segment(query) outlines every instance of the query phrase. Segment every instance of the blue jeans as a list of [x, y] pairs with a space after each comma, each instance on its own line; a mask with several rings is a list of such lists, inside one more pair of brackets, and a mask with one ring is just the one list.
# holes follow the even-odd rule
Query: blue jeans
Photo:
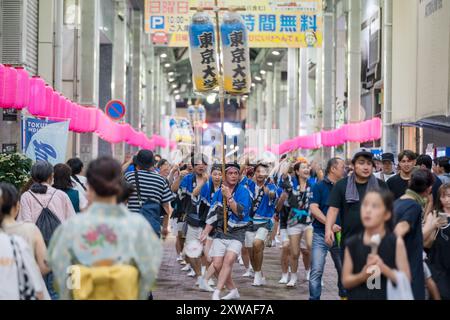
[[51, 272], [44, 276], [44, 281], [50, 296], [52, 300], [59, 300], [59, 296], [57, 292], [55, 291], [54, 286], [54, 277], [52, 272]]
[[320, 300], [321, 293], [322, 289], [321, 282], [328, 251], [330, 251], [332, 259], [338, 274], [338, 280], [339, 296], [344, 297], [347, 295], [342, 285], [341, 280], [342, 267], [341, 248], [337, 246], [336, 242], [331, 248], [325, 243], [325, 234], [323, 230], [318, 230], [313, 233], [311, 261], [311, 268], [309, 285], [310, 295], [310, 300]]

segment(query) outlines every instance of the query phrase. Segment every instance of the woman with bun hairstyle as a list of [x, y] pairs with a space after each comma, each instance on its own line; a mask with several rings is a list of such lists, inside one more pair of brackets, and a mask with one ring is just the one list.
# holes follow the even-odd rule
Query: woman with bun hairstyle
[[[155, 281], [161, 261], [162, 247], [151, 226], [140, 214], [130, 212], [125, 206], [117, 203], [118, 196], [122, 195], [122, 172], [120, 164], [115, 160], [109, 157], [102, 157], [89, 163], [87, 171], [87, 194], [91, 204], [84, 214], [75, 216], [56, 230], [50, 243], [48, 251], [49, 263], [54, 273], [57, 286], [61, 299], [73, 299], [84, 300], [101, 299], [105, 300], [140, 299], [146, 299]], [[110, 276], [110, 281], [96, 281], [97, 276], [103, 277]], [[72, 270], [72, 285], [68, 285], [68, 270]]]

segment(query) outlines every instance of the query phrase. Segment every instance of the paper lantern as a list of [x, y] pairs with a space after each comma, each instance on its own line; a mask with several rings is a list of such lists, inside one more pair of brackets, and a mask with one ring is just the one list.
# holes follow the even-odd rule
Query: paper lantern
[[30, 79], [28, 73], [25, 69], [21, 67], [17, 67], [16, 69], [17, 73], [17, 86], [15, 102], [15, 108], [20, 110], [28, 106], [29, 101]]
[[81, 106], [80, 108], [76, 103], [72, 103], [71, 106], [69, 120], [70, 118], [69, 126], [69, 130], [75, 132], [81, 132], [81, 126], [80, 122], [82, 114]]
[[0, 108], [4, 108], [5, 107], [4, 98], [5, 92], [4, 94], [5, 81], [6, 71], [6, 67], [2, 64], [0, 64]]
[[3, 97], [2, 108], [15, 108], [15, 104], [17, 87], [17, 70], [11, 67], [6, 65], [4, 70], [3, 81]]
[[248, 35], [247, 28], [243, 19], [239, 13], [233, 12], [226, 12], [223, 17], [223, 21], [221, 25], [221, 35], [223, 51], [224, 87], [225, 91], [231, 94], [241, 95], [249, 93], [251, 88], [251, 78], [250, 59]]
[[58, 92], [54, 91], [53, 90], [52, 97], [52, 101], [49, 113], [49, 117], [56, 117], [56, 115], [58, 111], [59, 105], [61, 102], [62, 98], [60, 94]]
[[382, 125], [383, 127], [382, 120], [379, 118], [377, 117], [373, 119], [372, 120], [370, 124], [371, 140], [378, 140], [382, 138]]
[[207, 93], [218, 89], [218, 77], [219, 73], [216, 48], [215, 28], [208, 13], [202, 12], [198, 12], [193, 15], [191, 23], [189, 26], [189, 42], [190, 60], [192, 68], [192, 72], [194, 91], [201, 93]]
[[28, 110], [31, 114], [36, 116], [40, 116], [45, 113], [45, 84], [44, 80], [39, 77], [34, 77], [30, 79], [29, 102]]
[[44, 91], [45, 100], [44, 98], [42, 101], [42, 107], [38, 109], [40, 110], [38, 115], [42, 116], [47, 117], [52, 115], [54, 99], [54, 92], [53, 88], [49, 86], [45, 86]]

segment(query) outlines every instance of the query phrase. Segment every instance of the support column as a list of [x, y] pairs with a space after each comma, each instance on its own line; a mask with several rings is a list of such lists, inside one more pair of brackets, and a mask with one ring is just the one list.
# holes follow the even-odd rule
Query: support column
[[[348, 30], [349, 34], [348, 51], [348, 122], [351, 123], [362, 121], [360, 112], [361, 106], [361, 0], [349, 0], [349, 9]], [[347, 148], [347, 157], [350, 157], [356, 149], [360, 147], [360, 143], [348, 143]]]
[[155, 56], [154, 63], [154, 98], [152, 107], [153, 109], [154, 114], [153, 119], [153, 132], [158, 134], [159, 130], [159, 115], [161, 107], [161, 86], [167, 84], [162, 84], [161, 81], [162, 78], [161, 75], [162, 70], [160, 58], [161, 57]]
[[[334, 7], [334, 1], [329, 0], [328, 3], [326, 12], [324, 14], [324, 36], [323, 55], [321, 59], [322, 70], [321, 71], [322, 91], [320, 95], [323, 102], [322, 128], [325, 130], [331, 130], [335, 129], [336, 95], [336, 89], [335, 85], [336, 81], [335, 70], [335, 53], [334, 40], [335, 30]], [[324, 147], [323, 150], [323, 160], [326, 161], [330, 159], [334, 156], [334, 148]]]
[[256, 115], [256, 127], [257, 147], [260, 153], [262, 152], [264, 146], [262, 136], [260, 135], [263, 129], [264, 129], [263, 114], [263, 86], [261, 83], [257, 83], [256, 86], [256, 106], [257, 110]]
[[[281, 69], [280, 62], [276, 62], [274, 65], [274, 69], [273, 74], [274, 74], [273, 89], [273, 124], [273, 128], [276, 129], [280, 129], [280, 110], [282, 102], [281, 99], [282, 95], [281, 94]], [[275, 142], [273, 143], [277, 143], [279, 142]]]
[[[126, 0], [117, 0], [115, 3], [114, 32], [113, 50], [112, 85], [112, 99], [122, 101], [128, 107], [126, 100], [126, 54], [127, 50], [126, 43], [127, 29]], [[113, 146], [113, 155], [117, 160], [121, 161], [124, 159], [125, 153], [124, 143], [118, 143]]]
[[383, 59], [382, 58], [383, 81], [384, 98], [383, 105], [383, 126], [382, 147], [385, 152], [389, 152], [396, 153], [398, 149], [398, 128], [392, 124], [392, 47], [393, 49], [392, 40], [393, 10], [393, 0], [383, 0]]
[[142, 22], [142, 13], [138, 10], [133, 10], [132, 17], [133, 43], [133, 53], [132, 57], [133, 68], [132, 75], [133, 97], [133, 103], [130, 107], [131, 117], [131, 124], [136, 130], [140, 130], [141, 126], [140, 116], [141, 104], [141, 61], [141, 48], [142, 40], [141, 36]]
[[299, 135], [298, 129], [299, 99], [299, 94], [298, 90], [299, 86], [299, 63], [298, 59], [299, 55], [299, 49], [289, 48], [288, 51], [288, 104], [289, 126], [289, 138], [293, 138]]
[[267, 135], [265, 141], [267, 142], [264, 144], [270, 144], [273, 126], [273, 117], [274, 95], [273, 87], [274, 83], [274, 76], [273, 72], [269, 71], [266, 74], [266, 87], [265, 112], [266, 116], [265, 121], [265, 128], [267, 131]]
[[149, 50], [145, 53], [146, 55], [146, 90], [145, 88], [146, 95], [145, 104], [146, 124], [145, 122], [146, 128], [146, 134], [151, 137], [153, 134], [154, 113], [152, 108], [154, 107], [153, 100], [153, 76], [154, 72], [153, 68], [154, 52], [154, 47], [151, 45], [149, 40], [146, 41], [146, 46]]
[[[80, 26], [81, 30], [80, 39], [81, 54], [80, 69], [80, 83], [79, 100], [82, 105], [99, 106], [99, 53], [100, 49], [99, 42], [99, 0], [92, 0], [90, 1], [80, 1], [81, 11], [81, 22]], [[86, 163], [98, 157], [98, 137], [94, 134], [90, 133], [88, 134], [82, 134], [80, 140], [80, 156], [82, 161]]]
[[301, 48], [299, 51], [299, 101], [300, 101], [298, 109], [299, 109], [299, 121], [297, 121], [299, 135], [305, 135], [309, 134], [308, 129], [308, 124], [309, 120], [307, 116], [308, 114], [308, 98], [309, 94], [308, 89], [309, 74], [308, 59], [308, 48]]

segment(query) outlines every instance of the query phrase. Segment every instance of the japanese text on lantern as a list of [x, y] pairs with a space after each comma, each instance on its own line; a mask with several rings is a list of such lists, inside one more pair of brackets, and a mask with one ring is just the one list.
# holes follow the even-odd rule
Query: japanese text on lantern
[[[245, 7], [245, 11], [239, 11], [249, 33], [249, 47], [260, 48], [268, 47], [273, 48], [282, 48], [321, 47], [322, 43], [323, 15], [322, 0], [295, 0], [288, 2], [284, 0], [252, 0], [250, 5], [243, 5], [241, 0], [219, 0], [219, 7]], [[151, 36], [152, 42], [158, 46], [183, 47], [188, 46], [188, 27], [191, 17], [194, 12], [189, 10], [190, 7], [210, 7], [214, 5], [214, 0], [146, 0], [145, 29]]]

